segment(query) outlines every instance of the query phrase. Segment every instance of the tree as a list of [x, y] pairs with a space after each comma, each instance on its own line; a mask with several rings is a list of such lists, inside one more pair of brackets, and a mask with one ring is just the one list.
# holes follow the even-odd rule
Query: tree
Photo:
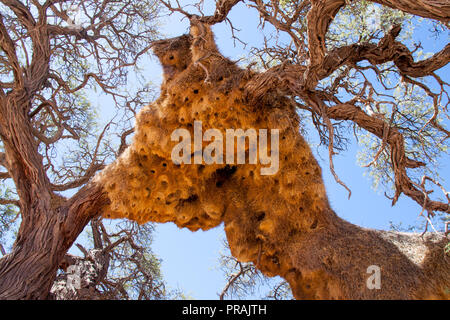
[[83, 252], [84, 257], [66, 254], [60, 265], [60, 271], [50, 291], [52, 298], [62, 300], [90, 300], [94, 299], [103, 300], [112, 300], [131, 299], [140, 300], [180, 298], [180, 293], [167, 290], [160, 271], [160, 263], [151, 250], [153, 224], [148, 224], [141, 226], [128, 221], [124, 221], [114, 226], [105, 226], [101, 219], [93, 219], [90, 224], [92, 231], [90, 237], [93, 248], [89, 250], [77, 242], [76, 246]]
[[286, 280], [275, 279], [264, 276], [256, 267], [253, 263], [245, 263], [241, 262], [231, 255], [228, 243], [224, 239], [223, 244], [224, 250], [221, 254], [220, 261], [220, 265], [227, 281], [219, 296], [220, 301], [226, 298], [237, 299], [244, 299], [250, 296], [265, 290], [261, 298], [265, 299], [282, 300], [289, 300], [293, 299], [291, 290]]
[[[153, 14], [153, 6], [141, 1], [118, 5], [108, 2], [82, 2], [81, 7], [89, 21], [86, 26], [73, 23], [59, 1], [23, 3], [18, 1], [1, 1], [11, 15], [2, 14], [0, 22], [1, 63], [4, 69], [0, 95], [0, 134], [5, 152], [0, 158], [17, 191], [22, 221], [13, 251], [0, 261], [0, 298], [46, 298], [65, 254], [85, 225], [96, 216], [109, 214], [111, 198], [106, 179], [90, 179], [104, 166], [98, 155], [107, 152], [98, 141], [88, 162], [78, 160], [79, 165], [59, 175], [50, 159], [51, 146], [64, 138], [87, 139], [89, 129], [83, 131], [76, 123], [87, 123], [87, 103], [80, 103], [82, 91], [92, 80], [116, 99], [127, 99], [126, 95], [116, 93], [114, 89], [127, 78], [123, 68], [131, 65], [151, 47], [152, 33], [144, 32], [130, 33], [136, 26], [147, 26]], [[329, 151], [330, 169], [339, 184], [345, 185], [334, 171], [332, 158], [346, 140], [340, 129], [345, 120], [372, 138], [368, 144], [374, 158], [369, 164], [375, 175], [394, 187], [393, 204], [403, 194], [417, 202], [427, 217], [450, 212], [448, 194], [437, 180], [425, 173], [434, 172], [425, 164], [446, 150], [449, 135], [442, 117], [448, 104], [447, 84], [437, 73], [450, 59], [450, 45], [428, 58], [417, 61], [414, 50], [399, 41], [401, 25], [386, 25], [351, 40], [334, 31], [342, 13], [352, 14], [352, 6], [341, 0], [287, 1], [267, 1], [252, 0], [247, 3], [261, 19], [289, 37], [291, 43], [281, 46], [268, 42], [266, 47], [254, 50], [264, 71], [253, 72], [244, 89], [247, 105], [267, 105], [278, 99], [308, 113]], [[238, 259], [251, 261], [266, 274], [279, 274], [288, 281], [296, 298], [354, 297], [385, 297], [417, 298], [446, 296], [443, 289], [448, 281], [448, 257], [443, 249], [445, 242], [441, 235], [429, 236], [424, 244], [416, 236], [365, 230], [339, 220], [327, 206], [319, 214], [321, 221], [313, 220], [309, 231], [294, 228], [293, 243], [275, 255], [267, 255], [262, 248], [268, 243], [278, 248], [276, 239], [245, 241], [241, 231], [227, 231], [232, 252]], [[356, 1], [352, 4], [361, 10], [374, 3], [410, 14], [434, 20], [436, 30], [445, 30], [450, 16], [450, 6], [445, 2], [423, 0], [395, 2], [378, 0], [368, 2]], [[199, 33], [192, 34], [196, 41], [191, 44], [186, 36], [175, 40], [196, 50], [204, 43], [202, 28], [225, 21], [231, 22], [227, 14], [241, 0], [217, 0], [214, 15], [195, 15], [178, 6], [160, 0], [170, 11], [185, 14]], [[392, 285], [403, 279], [404, 292], [364, 293], [351, 286], [361, 285], [346, 277], [364, 278], [365, 264], [372, 256], [383, 262]], [[206, 81], [217, 81], [210, 75], [216, 70], [209, 65], [213, 56], [195, 56], [189, 65], [206, 74]], [[401, 251], [402, 247], [424, 250], [429, 253], [418, 266]], [[216, 172], [217, 188], [227, 181], [237, 169], [228, 167]], [[430, 198], [432, 183], [444, 191], [445, 201]], [[247, 216], [253, 223], [261, 224], [266, 218], [261, 212], [249, 212]], [[168, 78], [179, 71], [165, 61], [164, 51], [160, 55]], [[54, 55], [67, 62], [66, 69], [51, 69]], [[64, 198], [57, 192], [81, 187], [71, 198]], [[222, 221], [220, 217], [210, 225], [179, 225], [193, 228], [210, 227]], [[239, 222], [224, 219], [226, 227], [240, 228]], [[407, 99], [393, 93], [395, 89], [406, 91]], [[127, 130], [123, 133], [121, 152], [125, 149]], [[199, 199], [188, 197], [182, 204], [194, 203]], [[232, 241], [233, 232], [238, 235], [239, 242]], [[80, 153], [87, 155], [87, 142]], [[424, 77], [436, 82], [430, 87]], [[395, 269], [403, 272], [395, 279]], [[168, 46], [163, 40], [156, 47]], [[291, 251], [296, 253], [295, 259], [288, 256]], [[387, 252], [395, 262], [386, 260]], [[349, 268], [359, 260], [363, 264]], [[139, 104], [137, 97], [130, 103]], [[201, 9], [202, 0], [195, 8]]]
[[[107, 161], [122, 151], [126, 138], [132, 131], [129, 119], [133, 116], [134, 108], [152, 100], [150, 87], [136, 85], [134, 92], [126, 92], [130, 69], [136, 68], [139, 58], [148, 52], [156, 35], [156, 18], [158, 7], [156, 1], [17, 1], [1, 1], [0, 28], [0, 63], [1, 67], [0, 90], [0, 133], [3, 151], [0, 156], [1, 164], [7, 171], [1, 173], [1, 179], [12, 180], [19, 199], [3, 198], [1, 204], [15, 205], [20, 209], [21, 223], [12, 251], [0, 261], [1, 282], [0, 297], [12, 299], [18, 298], [37, 299], [47, 298], [58, 268], [75, 239], [91, 219], [98, 216], [107, 200], [99, 186], [86, 184]], [[98, 89], [111, 97], [111, 104], [120, 106], [112, 120], [99, 130], [95, 113], [86, 94], [93, 89]], [[114, 151], [109, 132], [112, 127], [123, 143]]]

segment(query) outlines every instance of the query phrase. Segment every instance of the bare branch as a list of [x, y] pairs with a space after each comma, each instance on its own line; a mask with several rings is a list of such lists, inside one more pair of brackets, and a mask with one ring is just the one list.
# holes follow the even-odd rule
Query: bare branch
[[0, 172], [0, 180], [3, 180], [11, 178], [10, 174], [7, 172]]
[[0, 205], [14, 205], [20, 208], [20, 204], [19, 200], [9, 199], [0, 199]]
[[[211, 25], [216, 24], [222, 22], [226, 20], [229, 13], [234, 6], [243, 0], [220, 0], [216, 2], [216, 9], [214, 15], [208, 16], [196, 17], [200, 22]], [[160, 1], [170, 12], [177, 12], [182, 14], [190, 19], [196, 15], [186, 12], [181, 6], [178, 0], [176, 0], [177, 7], [172, 6], [169, 1], [164, 1]]]

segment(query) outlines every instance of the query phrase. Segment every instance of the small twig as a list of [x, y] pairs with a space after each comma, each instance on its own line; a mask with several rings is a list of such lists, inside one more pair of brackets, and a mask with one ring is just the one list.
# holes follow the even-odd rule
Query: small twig
[[245, 267], [244, 269], [241, 262], [237, 262], [240, 268], [240, 271], [234, 275], [232, 277], [228, 282], [227, 284], [220, 295], [219, 299], [222, 300], [223, 300], [228, 290], [238, 278], [246, 272], [246, 271]]
[[77, 243], [78, 244], [75, 244], [78, 248], [83, 254], [85, 258], [89, 257], [89, 253], [88, 252], [82, 245]]

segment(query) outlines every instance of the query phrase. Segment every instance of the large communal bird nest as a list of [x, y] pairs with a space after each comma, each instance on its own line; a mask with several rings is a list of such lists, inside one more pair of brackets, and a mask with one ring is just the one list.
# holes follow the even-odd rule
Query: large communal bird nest
[[[200, 229], [206, 230], [224, 223], [232, 254], [242, 261], [253, 261], [267, 276], [280, 275], [289, 281], [296, 298], [403, 298], [445, 297], [450, 278], [448, 258], [442, 255], [442, 239], [436, 236], [421, 242], [413, 241], [415, 249], [411, 252], [412, 236], [399, 234], [394, 236], [360, 228], [339, 219], [329, 206], [319, 166], [299, 130], [299, 119], [291, 100], [278, 94], [257, 105], [248, 102], [245, 86], [259, 74], [247, 69], [242, 69], [218, 52], [210, 27], [200, 24], [193, 24], [190, 34], [154, 43], [154, 52], [163, 66], [164, 78], [159, 99], [139, 111], [136, 120], [135, 135], [132, 143], [120, 157], [100, 174], [111, 202], [105, 216], [109, 218], [126, 218], [140, 222], [171, 222], [194, 231]], [[262, 174], [271, 164], [249, 161], [252, 152], [246, 143], [246, 163], [229, 162], [213, 163], [195, 161], [199, 149], [205, 151], [213, 140], [200, 142], [201, 146], [190, 148], [191, 164], [173, 161], [172, 154], [179, 141], [172, 141], [172, 132], [182, 128], [191, 138], [195, 136], [195, 122], [201, 122], [202, 133], [212, 128], [223, 132], [224, 138], [227, 129], [254, 129], [259, 139], [262, 129], [268, 129], [266, 150], [257, 150], [269, 154], [276, 147], [271, 140], [273, 128], [278, 130], [279, 152], [279, 168], [272, 174]], [[367, 268], [370, 264], [381, 267], [383, 290], [371, 290], [366, 286]], [[430, 277], [435, 267], [440, 269], [439, 276]], [[420, 262], [414, 261], [419, 250], [421, 254]], [[225, 149], [224, 140], [216, 142]], [[235, 155], [238, 153], [236, 141]]]

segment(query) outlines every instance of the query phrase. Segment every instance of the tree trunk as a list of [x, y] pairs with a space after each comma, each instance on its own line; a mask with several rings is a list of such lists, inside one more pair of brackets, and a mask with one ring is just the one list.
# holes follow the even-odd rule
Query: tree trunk
[[17, 89], [0, 101], [0, 134], [5, 150], [5, 164], [11, 177], [14, 181], [20, 200], [20, 213], [22, 219], [17, 238], [11, 252], [0, 260], [0, 299], [47, 299], [59, 264], [67, 251], [88, 222], [95, 216], [101, 213], [102, 208], [108, 200], [100, 186], [94, 183], [89, 184], [80, 190], [70, 200], [57, 195], [52, 191], [50, 182], [46, 174], [43, 163], [28, 115], [30, 108], [30, 93], [23, 89]]
[[67, 251], [89, 221], [101, 212], [102, 207], [107, 203], [107, 199], [99, 186], [92, 184], [80, 190], [74, 197], [58, 206], [43, 201], [31, 207], [30, 212], [23, 216], [30, 217], [23, 219], [18, 236], [11, 253], [0, 260], [0, 299], [49, 299], [49, 292], [55, 278], [57, 269]]

